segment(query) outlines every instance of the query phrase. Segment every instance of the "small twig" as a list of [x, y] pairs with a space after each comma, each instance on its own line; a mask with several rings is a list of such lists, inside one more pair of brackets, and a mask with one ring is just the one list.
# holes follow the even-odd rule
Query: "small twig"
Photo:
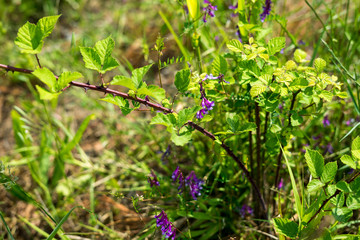
[[43, 67], [41, 65], [37, 54], [35, 54], [36, 59], [38, 64], [41, 69]]

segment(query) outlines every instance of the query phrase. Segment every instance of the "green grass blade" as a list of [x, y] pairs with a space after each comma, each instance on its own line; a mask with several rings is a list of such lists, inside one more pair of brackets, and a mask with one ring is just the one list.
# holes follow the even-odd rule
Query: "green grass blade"
[[74, 209], [75, 210], [76, 208], [80, 208], [85, 209], [81, 206], [76, 206], [72, 208], [61, 220], [56, 227], [48, 237], [47, 240], [50, 240], [54, 238], [57, 233], [61, 228], [61, 227], [63, 224], [68, 218]]
[[11, 233], [10, 229], [6, 223], [6, 222], [1, 211], [0, 212], [0, 217], [6, 229], [6, 232], [7, 230], [9, 236], [11, 240], [15, 240], [12, 234]]
[[351, 134], [360, 124], [360, 122], [356, 124], [343, 138], [341, 138], [339, 142], [343, 141], [343, 140]]
[[33, 229], [40, 234], [45, 237], [47, 237], [50, 235], [47, 233], [43, 230], [36, 226], [25, 218], [24, 218], [20, 216], [18, 216], [20, 219], [21, 220], [24, 222]]

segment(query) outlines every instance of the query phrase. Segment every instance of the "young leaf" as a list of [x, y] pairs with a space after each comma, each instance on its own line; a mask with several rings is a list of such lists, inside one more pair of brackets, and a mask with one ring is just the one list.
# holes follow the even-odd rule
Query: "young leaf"
[[110, 55], [106, 55], [105, 58], [104, 62], [102, 66], [102, 68], [100, 72], [101, 73], [103, 74], [119, 66], [120, 65], [117, 60]]
[[66, 87], [71, 82], [78, 79], [83, 77], [83, 75], [81, 73], [77, 72], [64, 72], [59, 76], [57, 84], [56, 91], [60, 91]]
[[319, 180], [317, 179], [312, 179], [312, 180], [307, 186], [307, 188], [309, 192], [310, 193], [314, 191], [316, 191], [326, 185]]
[[360, 160], [360, 137], [358, 137], [360, 136], [356, 137], [354, 141], [352, 143], [351, 150], [352, 156], [358, 160]]
[[164, 89], [159, 87], [160, 86], [152, 85], [148, 85], [150, 86], [143, 87], [137, 90], [137, 94], [140, 95], [147, 95], [150, 97], [152, 97], [158, 101], [162, 101], [165, 97], [165, 93], [166, 94]]
[[301, 49], [297, 49], [294, 54], [294, 60], [299, 63], [301, 62], [305, 62], [306, 61], [305, 59], [307, 55], [306, 52], [302, 51]]
[[220, 55], [213, 61], [212, 66], [212, 71], [214, 75], [224, 74], [225, 75], [227, 71], [227, 62], [224, 57], [223, 57]]
[[326, 61], [321, 58], [316, 58], [314, 61], [314, 66], [316, 70], [318, 73], [322, 72], [326, 65]]
[[112, 85], [118, 85], [123, 86], [135, 91], [136, 89], [136, 88], [132, 80], [132, 79], [129, 78], [124, 76], [118, 75], [113, 78], [113, 80], [109, 83]]
[[324, 168], [324, 171], [322, 172], [321, 179], [322, 182], [325, 183], [329, 182], [335, 178], [337, 171], [338, 167], [336, 162], [330, 162], [326, 164]]
[[231, 40], [227, 43], [227, 48], [231, 51], [239, 53], [242, 52], [243, 48], [242, 44], [239, 40], [235, 39]]
[[42, 68], [38, 68], [33, 71], [32, 74], [38, 78], [49, 87], [51, 92], [55, 92], [56, 91], [56, 87], [57, 81], [53, 73], [48, 69], [44, 67]]
[[266, 91], [267, 87], [267, 86], [260, 83], [259, 83], [252, 85], [250, 92], [251, 97], [253, 97], [253, 98], [259, 95], [265, 91]]
[[235, 133], [237, 130], [240, 124], [240, 117], [237, 115], [230, 115], [230, 116], [226, 118], [226, 120], [228, 123], [232, 132]]
[[176, 73], [175, 77], [175, 81], [174, 83], [179, 92], [185, 93], [183, 92], [187, 91], [190, 81], [190, 70], [188, 69], [183, 69]]
[[296, 237], [298, 233], [298, 226], [295, 222], [285, 218], [274, 218], [273, 221], [274, 227], [277, 233], [284, 235], [287, 237], [292, 238], [296, 238]]
[[101, 63], [101, 65], [103, 65], [106, 58], [110, 56], [114, 48], [115, 44], [114, 40], [113, 40], [110, 35], [108, 38], [96, 42], [95, 47], [94, 47], [99, 56]]
[[124, 115], [126, 115], [130, 113], [133, 109], [130, 108], [129, 102], [125, 99], [119, 96], [114, 96], [110, 94], [108, 94], [108, 95], [101, 99], [100, 100], [112, 103], [113, 104], [118, 106], [121, 110]]
[[42, 39], [50, 35], [53, 30], [58, 19], [61, 15], [56, 15], [54, 16], [50, 16], [41, 18], [38, 22], [37, 25], [41, 30], [43, 37], [42, 35]]
[[56, 98], [62, 93], [53, 93], [48, 91], [37, 85], [36, 84], [36, 88], [39, 93], [41, 101], [42, 100], [51, 100]]
[[93, 48], [87, 47], [80, 47], [80, 51], [82, 56], [85, 63], [85, 67], [89, 69], [95, 70], [99, 72], [100, 72], [102, 68], [101, 64], [101, 60], [99, 54]]
[[350, 166], [352, 169], [356, 169], [356, 163], [352, 158], [351, 156], [347, 155], [343, 155], [340, 159], [342, 163], [344, 163], [346, 165]]
[[21, 52], [24, 53], [35, 54], [40, 53], [43, 45], [43, 41], [41, 29], [40, 29], [34, 24], [28, 22], [20, 28], [18, 32], [17, 36], [15, 40], [15, 44], [20, 48], [21, 48]]
[[267, 48], [268, 50], [268, 54], [270, 55], [274, 55], [276, 53], [281, 51], [281, 49], [285, 48], [286, 42], [286, 41], [285, 37], [277, 37], [270, 40], [269, 40]]
[[180, 128], [181, 127], [189, 121], [191, 121], [193, 119], [197, 112], [201, 110], [201, 108], [200, 106], [196, 106], [192, 108], [186, 108], [181, 110], [178, 114], [178, 122], [177, 126]]
[[196, 20], [200, 14], [200, 7], [199, 0], [186, 0], [187, 5], [189, 12], [190, 17], [194, 20]]
[[340, 182], [336, 183], [336, 188], [340, 190], [345, 193], [347, 193], [352, 192], [352, 191], [348, 183], [342, 180], [343, 181], [338, 181]]
[[341, 207], [343, 208], [336, 208], [332, 209], [332, 213], [335, 219], [336, 220], [340, 222], [346, 222], [352, 217], [353, 213], [354, 212], [350, 209], [346, 207]]
[[346, 201], [346, 205], [348, 208], [353, 210], [360, 209], [360, 200], [359, 196], [358, 196], [354, 194], [355, 195], [351, 195], [347, 196]]
[[324, 169], [324, 159], [322, 155], [318, 152], [314, 150], [307, 149], [305, 156], [306, 162], [309, 168], [310, 172], [313, 176], [313, 177], [317, 178], [321, 176]]
[[170, 114], [157, 113], [158, 114], [154, 117], [152, 119], [150, 123], [151, 124], [159, 124], [163, 125], [167, 127], [175, 127], [177, 125], [177, 121], [175, 116], [172, 113]]
[[187, 130], [184, 128], [182, 128], [178, 134], [176, 129], [172, 128], [169, 128], [168, 131], [171, 132], [171, 140], [175, 145], [179, 146], [183, 146], [191, 140], [192, 136], [192, 132]]
[[141, 88], [144, 82], [143, 83], [143, 78], [148, 71], [151, 67], [154, 64], [151, 64], [140, 68], [138, 68], [133, 71], [132, 70], [132, 75], [131, 80], [132, 78], [133, 83], [136, 88], [137, 89]]

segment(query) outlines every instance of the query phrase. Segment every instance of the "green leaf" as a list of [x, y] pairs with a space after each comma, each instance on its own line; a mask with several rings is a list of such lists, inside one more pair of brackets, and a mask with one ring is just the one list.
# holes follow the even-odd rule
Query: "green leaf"
[[97, 53], [95, 49], [88, 47], [80, 47], [80, 51], [83, 58], [83, 60], [85, 63], [85, 67], [89, 69], [96, 70], [96, 71], [100, 72], [102, 68], [101, 61], [99, 54]]
[[192, 19], [192, 20], [196, 20], [200, 14], [200, 7], [199, 0], [186, 0], [187, 5], [189, 12], [189, 14]]
[[298, 126], [302, 124], [303, 122], [303, 117], [296, 112], [294, 112], [291, 116], [291, 125], [294, 126]]
[[100, 72], [101, 73], [103, 74], [119, 66], [120, 65], [118, 61], [110, 55], [111, 56], [106, 56], [104, 63]]
[[160, 86], [152, 85], [148, 85], [150, 86], [143, 87], [137, 90], [137, 94], [142, 95], [146, 95], [150, 97], [152, 97], [158, 101], [161, 101], [166, 98], [165, 97], [166, 93], [164, 89], [159, 87]]
[[232, 132], [235, 133], [239, 127], [240, 123], [240, 117], [238, 115], [232, 114], [233, 115], [229, 115], [226, 119], [226, 120], [228, 123]]
[[324, 159], [322, 155], [318, 152], [314, 150], [307, 149], [305, 156], [306, 162], [313, 177], [317, 178], [321, 176], [324, 169]]
[[111, 55], [111, 54], [114, 48], [115, 44], [114, 40], [113, 40], [110, 35], [108, 38], [96, 42], [95, 47], [94, 47], [99, 56], [101, 64], [102, 65], [104, 65], [105, 59], [112, 56]]
[[184, 69], [179, 71], [178, 71], [175, 76], [175, 81], [174, 83], [178, 91], [183, 93], [186, 91], [187, 91], [190, 81], [190, 74], [191, 74], [189, 69]]
[[135, 91], [136, 89], [136, 88], [132, 80], [132, 79], [129, 78], [124, 76], [118, 75], [113, 78], [113, 80], [109, 83], [112, 85], [118, 85], [123, 86]]
[[239, 53], [242, 52], [243, 48], [242, 44], [239, 40], [235, 39], [231, 40], [227, 43], [227, 48], [231, 51]]
[[83, 77], [83, 75], [81, 73], [77, 72], [64, 72], [59, 76], [56, 89], [58, 91], [60, 91], [66, 87], [71, 82], [78, 79]]
[[56, 90], [56, 86], [57, 82], [56, 78], [52, 72], [48, 69], [44, 67], [42, 68], [38, 68], [33, 71], [32, 74], [38, 78], [49, 87], [51, 92], [55, 92]]
[[336, 208], [332, 209], [332, 213], [335, 219], [340, 222], [346, 222], [352, 217], [353, 213], [354, 212], [350, 209], [346, 207], [341, 207], [343, 208]]
[[324, 168], [324, 171], [322, 172], [321, 179], [322, 182], [325, 183], [332, 181], [335, 177], [338, 169], [337, 163], [335, 162], [330, 162], [326, 164]]
[[212, 73], [215, 75], [223, 74], [225, 75], [227, 71], [227, 62], [224, 57], [223, 57], [219, 55], [213, 62], [212, 65]]
[[332, 204], [334, 204], [336, 208], [339, 208], [343, 206], [345, 202], [345, 197], [343, 192], [340, 192], [335, 198], [331, 198], [331, 200], [330, 200]]
[[294, 54], [294, 60], [299, 63], [304, 62], [306, 62], [306, 60], [305, 60], [307, 55], [306, 52], [302, 51], [304, 50], [298, 49], [297, 49]]
[[37, 25], [40, 29], [42, 33], [42, 39], [50, 35], [53, 30], [58, 19], [61, 15], [57, 15], [53, 16], [50, 16], [41, 18], [38, 22]]
[[37, 85], [36, 84], [36, 88], [39, 93], [41, 101], [42, 100], [51, 100], [56, 98], [62, 93], [53, 93], [48, 91]]
[[3, 225], [4, 225], [9, 237], [10, 237], [11, 240], [15, 240], [12, 234], [11, 235], [11, 231], [6, 222], [1, 211], [0, 212], [0, 216], [2, 223], [3, 221]]
[[317, 179], [312, 179], [312, 180], [307, 186], [307, 190], [308, 188], [309, 193], [316, 191], [326, 185], [319, 180]]
[[353, 192], [357, 192], [360, 188], [360, 179], [358, 176], [356, 179], [349, 184], [351, 189]]
[[348, 183], [342, 180], [343, 181], [338, 181], [340, 182], [336, 183], [336, 188], [340, 190], [345, 193], [347, 193], [352, 192], [352, 191]]
[[100, 100], [108, 102], [118, 106], [121, 110], [124, 115], [126, 115], [130, 113], [133, 109], [130, 108], [129, 103], [127, 100], [119, 96], [114, 96], [110, 94], [108, 94], [108, 95], [101, 99]]
[[183, 146], [191, 140], [192, 136], [192, 132], [187, 130], [181, 130], [185, 128], [183, 128], [181, 129], [179, 135], [176, 130], [176, 129], [171, 128], [171, 140], [175, 145], [179, 146]]
[[163, 113], [156, 113], [158, 114], [154, 117], [152, 119], [150, 123], [151, 124], [158, 124], [163, 125], [167, 127], [175, 127], [177, 124], [177, 120], [173, 113], [167, 114], [166, 115]]
[[257, 96], [266, 91], [267, 87], [267, 86], [260, 83], [258, 83], [253, 85], [252, 86], [250, 92], [251, 97], [253, 97], [253, 98]]
[[268, 54], [270, 55], [274, 55], [276, 53], [281, 51], [281, 49], [285, 48], [286, 42], [286, 41], [285, 37], [277, 37], [270, 40], [269, 40], [267, 48], [268, 50]]
[[358, 196], [354, 195], [348, 195], [346, 201], [346, 205], [349, 209], [353, 210], [360, 209], [360, 198]]
[[358, 137], [360, 136], [356, 137], [354, 141], [352, 143], [351, 150], [352, 156], [358, 160], [360, 160], [360, 137]]
[[192, 108], [186, 108], [181, 110], [178, 114], [178, 121], [177, 125], [179, 128], [181, 127], [189, 121], [191, 121], [193, 119], [197, 112], [201, 110], [202, 108], [200, 106], [196, 106]]
[[134, 85], [137, 89], [141, 88], [144, 82], [143, 83], [143, 78], [148, 71], [151, 67], [154, 64], [151, 64], [140, 68], [138, 68], [133, 71], [132, 72], [132, 76], [131, 78], [134, 84]]
[[42, 33], [40, 29], [35, 26], [37, 25], [28, 22], [20, 28], [18, 32], [17, 36], [15, 40], [15, 44], [20, 48], [21, 48], [21, 53], [25, 53], [34, 54], [40, 53], [43, 45], [42, 37]]
[[323, 70], [326, 66], [326, 61], [321, 58], [316, 58], [314, 61], [314, 66], [318, 74], [319, 73], [323, 71]]
[[340, 159], [343, 164], [344, 162], [344, 164], [349, 166], [354, 169], [356, 169], [356, 163], [352, 158], [351, 156], [347, 155], [343, 155]]
[[287, 237], [292, 238], [296, 238], [298, 233], [298, 227], [297, 223], [288, 219], [284, 218], [274, 218], [273, 221], [274, 227], [277, 233], [284, 235]]

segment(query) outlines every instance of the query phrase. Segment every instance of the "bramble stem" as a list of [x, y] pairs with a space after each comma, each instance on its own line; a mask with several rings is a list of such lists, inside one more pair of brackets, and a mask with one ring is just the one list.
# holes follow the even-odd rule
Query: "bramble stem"
[[41, 65], [38, 57], [36, 53], [35, 56], [38, 64], [41, 69], [43, 67]]
[[[114, 90], [109, 88], [105, 88], [104, 86], [97, 86], [85, 83], [77, 82], [73, 81], [69, 83], [72, 86], [83, 88], [84, 90], [88, 90], [88, 89], [101, 92], [108, 94], [112, 94], [114, 96], [119, 96], [125, 99], [131, 100], [135, 101], [159, 111], [166, 113], [174, 113], [174, 110], [164, 107], [160, 105], [135, 96], [135, 97], [131, 96], [128, 94]], [[252, 186], [259, 201], [263, 209], [263, 215], [264, 219], [267, 219], [267, 210], [265, 202], [263, 197], [257, 185], [244, 164], [225, 143], [222, 143], [221, 146], [227, 153], [239, 166]], [[216, 139], [215, 135], [211, 133], [202, 127], [191, 121], [186, 124], [192, 127], [213, 140], [217, 140]], [[29, 74], [33, 72], [32, 70], [16, 68], [8, 65], [0, 64], [0, 68], [2, 68], [8, 71], [15, 71]]]

